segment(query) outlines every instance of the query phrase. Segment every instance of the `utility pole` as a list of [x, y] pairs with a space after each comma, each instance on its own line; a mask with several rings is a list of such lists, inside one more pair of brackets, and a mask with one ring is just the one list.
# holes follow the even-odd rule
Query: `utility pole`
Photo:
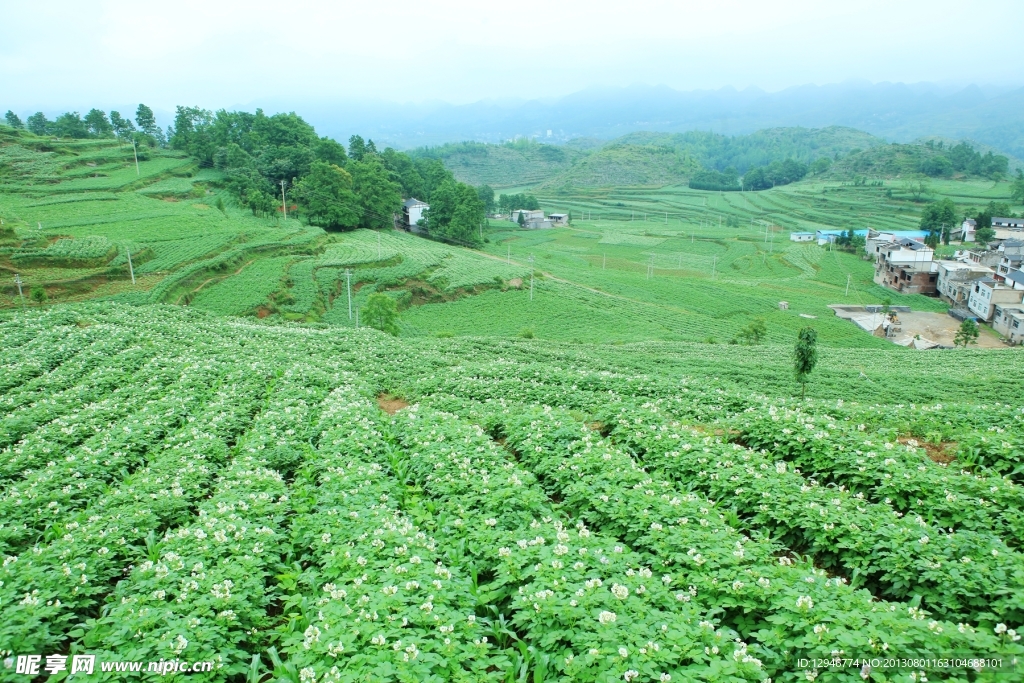
[[606, 252], [604, 255], [603, 253], [602, 269], [603, 271], [606, 267]]
[[851, 279], [851, 275], [849, 273], [847, 282], [845, 295], [848, 296]]
[[510, 246], [507, 245], [507, 265], [510, 265]]
[[351, 321], [352, 319], [352, 309], [351, 286], [350, 278], [351, 274], [351, 269], [346, 269], [347, 294], [348, 298], [348, 316]]
[[[283, 178], [280, 182], [282, 193], [282, 205], [283, 217], [286, 221], [287, 217], [287, 210], [285, 198], [285, 188], [286, 182]], [[379, 238], [379, 232], [378, 235]]]
[[531, 254], [528, 259], [530, 263], [531, 271], [530, 294], [530, 301], [534, 300], [533, 299], [534, 287], [534, 273], [533, 266], [534, 258], [532, 254]]
[[127, 257], [132, 284], [135, 285], [136, 283], [133, 270], [133, 266], [130, 253], [130, 249], [126, 248]]
[[649, 280], [653, 277], [654, 263], [654, 254], [652, 254], [650, 264], [649, 262], [648, 268], [647, 279]]
[[22, 288], [22, 281], [19, 274], [15, 274], [14, 279], [18, 289], [19, 297], [21, 301], [23, 308], [24, 306], [24, 300]]
[[716, 278], [715, 277], [715, 272], [717, 260], [717, 256], [713, 256], [713, 264], [712, 279]]
[[379, 230], [377, 231], [378, 253], [378, 260], [382, 259], [381, 258], [381, 238]]
[[136, 142], [133, 136], [132, 140], [134, 157], [135, 159], [135, 163], [137, 172], [137, 176], [140, 176], [139, 164], [137, 154]]

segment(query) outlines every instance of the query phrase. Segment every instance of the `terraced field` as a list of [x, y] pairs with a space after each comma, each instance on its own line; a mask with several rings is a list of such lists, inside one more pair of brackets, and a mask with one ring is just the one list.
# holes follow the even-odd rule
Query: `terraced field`
[[[740, 359], [725, 346], [679, 343], [620, 346], [518, 341], [395, 339], [375, 331], [228, 319], [185, 307], [96, 303], [0, 313], [0, 462], [0, 549], [0, 638], [6, 655], [90, 653], [102, 663], [138, 661], [211, 662], [208, 681], [529, 680], [585, 681], [1012, 680], [1019, 675], [1024, 604], [1022, 408], [991, 400], [1024, 381], [1024, 361], [1007, 354], [994, 372], [991, 351], [940, 351], [928, 356], [897, 350], [826, 350], [807, 400], [795, 399], [786, 347], [764, 346]], [[999, 659], [997, 665], [945, 669], [921, 659], [955, 655]], [[800, 663], [833, 657], [836, 650], [857, 664], [833, 668]], [[278, 257], [252, 265], [278, 264], [276, 277], [297, 277], [296, 267]], [[892, 388], [884, 380], [895, 364], [913, 379]], [[957, 396], [937, 402], [936, 389], [962, 379]], [[870, 660], [919, 659], [884, 668]]]

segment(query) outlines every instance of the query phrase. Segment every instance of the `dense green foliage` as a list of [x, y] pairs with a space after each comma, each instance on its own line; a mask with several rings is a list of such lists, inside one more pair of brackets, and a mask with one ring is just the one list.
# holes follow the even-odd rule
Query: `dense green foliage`
[[691, 189], [695, 189], [715, 191], [737, 191], [741, 189], [738, 179], [738, 175], [734, 169], [730, 167], [723, 172], [711, 170], [705, 170], [697, 172], [690, 178], [688, 185]]
[[[798, 659], [831, 656], [908, 658], [943, 653], [1009, 658], [1024, 655], [1018, 632], [1023, 613], [1021, 406], [993, 402], [992, 353], [955, 350], [956, 364], [902, 349], [858, 351], [821, 349], [810, 399], [797, 401], [784, 347], [768, 345], [741, 359], [730, 348], [693, 344], [614, 346], [505, 341], [397, 339], [376, 332], [224, 320], [190, 309], [102, 303], [5, 313], [0, 318], [5, 373], [0, 376], [1, 511], [0, 636], [12, 652], [91, 652], [104, 661], [214, 661], [209, 681], [515, 680], [616, 681], [861, 679], [861, 669], [802, 668]], [[894, 664], [883, 675], [999, 682], [1007, 671], [970, 672]], [[1024, 381], [1024, 364], [1005, 353], [997, 377], [1009, 388]], [[893, 386], [883, 380], [895, 364], [915, 379]], [[954, 441], [953, 466], [928, 455]], [[936, 389], [956, 382], [957, 396], [936, 404]]]

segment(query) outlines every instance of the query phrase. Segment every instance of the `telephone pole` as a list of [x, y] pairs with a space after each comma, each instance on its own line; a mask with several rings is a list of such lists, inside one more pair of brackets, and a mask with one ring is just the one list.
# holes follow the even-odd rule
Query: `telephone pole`
[[849, 273], [847, 282], [845, 295], [848, 296], [851, 279], [851, 275]]
[[378, 253], [378, 260], [382, 259], [381, 258], [381, 238], [379, 230], [377, 231]]
[[530, 301], [534, 300], [534, 255], [530, 254], [529, 257], [529, 299]]
[[133, 266], [130, 253], [130, 249], [126, 248], [126, 251], [128, 263], [132, 284], [135, 285], [136, 283], [133, 270]]
[[351, 274], [351, 269], [345, 269], [346, 276], [348, 303], [348, 316], [351, 321], [352, 319], [352, 309], [351, 286], [350, 278]]
[[505, 266], [512, 266], [512, 248], [506, 244], [505, 247]]
[[717, 260], [717, 256], [713, 256], [713, 262], [712, 279], [716, 278], [715, 277], [715, 272]]
[[286, 182], [283, 178], [280, 182], [282, 193], [282, 205], [283, 217], [286, 221], [287, 217], [287, 210], [285, 198], [285, 188]]
[[137, 172], [137, 176], [140, 176], [139, 164], [137, 154], [136, 142], [133, 136], [132, 140], [134, 157], [135, 159], [135, 163]]
[[22, 281], [19, 274], [15, 274], [14, 279], [18, 289], [18, 293], [23, 307], [24, 307], [24, 300], [22, 288]]

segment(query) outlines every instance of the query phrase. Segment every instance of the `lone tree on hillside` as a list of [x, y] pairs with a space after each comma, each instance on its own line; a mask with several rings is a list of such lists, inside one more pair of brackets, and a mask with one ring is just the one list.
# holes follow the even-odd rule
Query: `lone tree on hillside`
[[816, 330], [811, 327], [804, 327], [799, 332], [794, 351], [795, 362], [794, 367], [796, 379], [802, 386], [801, 398], [805, 398], [806, 384], [808, 377], [813, 370], [817, 362], [816, 341]]
[[757, 318], [745, 328], [739, 332], [738, 337], [744, 341], [747, 345], [757, 345], [763, 339], [766, 334], [766, 324], [763, 318]]
[[979, 329], [976, 323], [973, 319], [968, 318], [962, 322], [954, 338], [954, 346], [961, 346], [965, 348], [970, 344], [977, 344], [977, 340], [979, 336]]
[[5, 115], [5, 120], [8, 126], [12, 128], [19, 129], [24, 129], [24, 124], [21, 120], [12, 110], [8, 110]]
[[398, 312], [395, 300], [383, 293], [374, 293], [369, 296], [365, 305], [360, 311], [361, 319], [369, 326], [394, 336], [398, 335], [398, 328], [397, 324]]

